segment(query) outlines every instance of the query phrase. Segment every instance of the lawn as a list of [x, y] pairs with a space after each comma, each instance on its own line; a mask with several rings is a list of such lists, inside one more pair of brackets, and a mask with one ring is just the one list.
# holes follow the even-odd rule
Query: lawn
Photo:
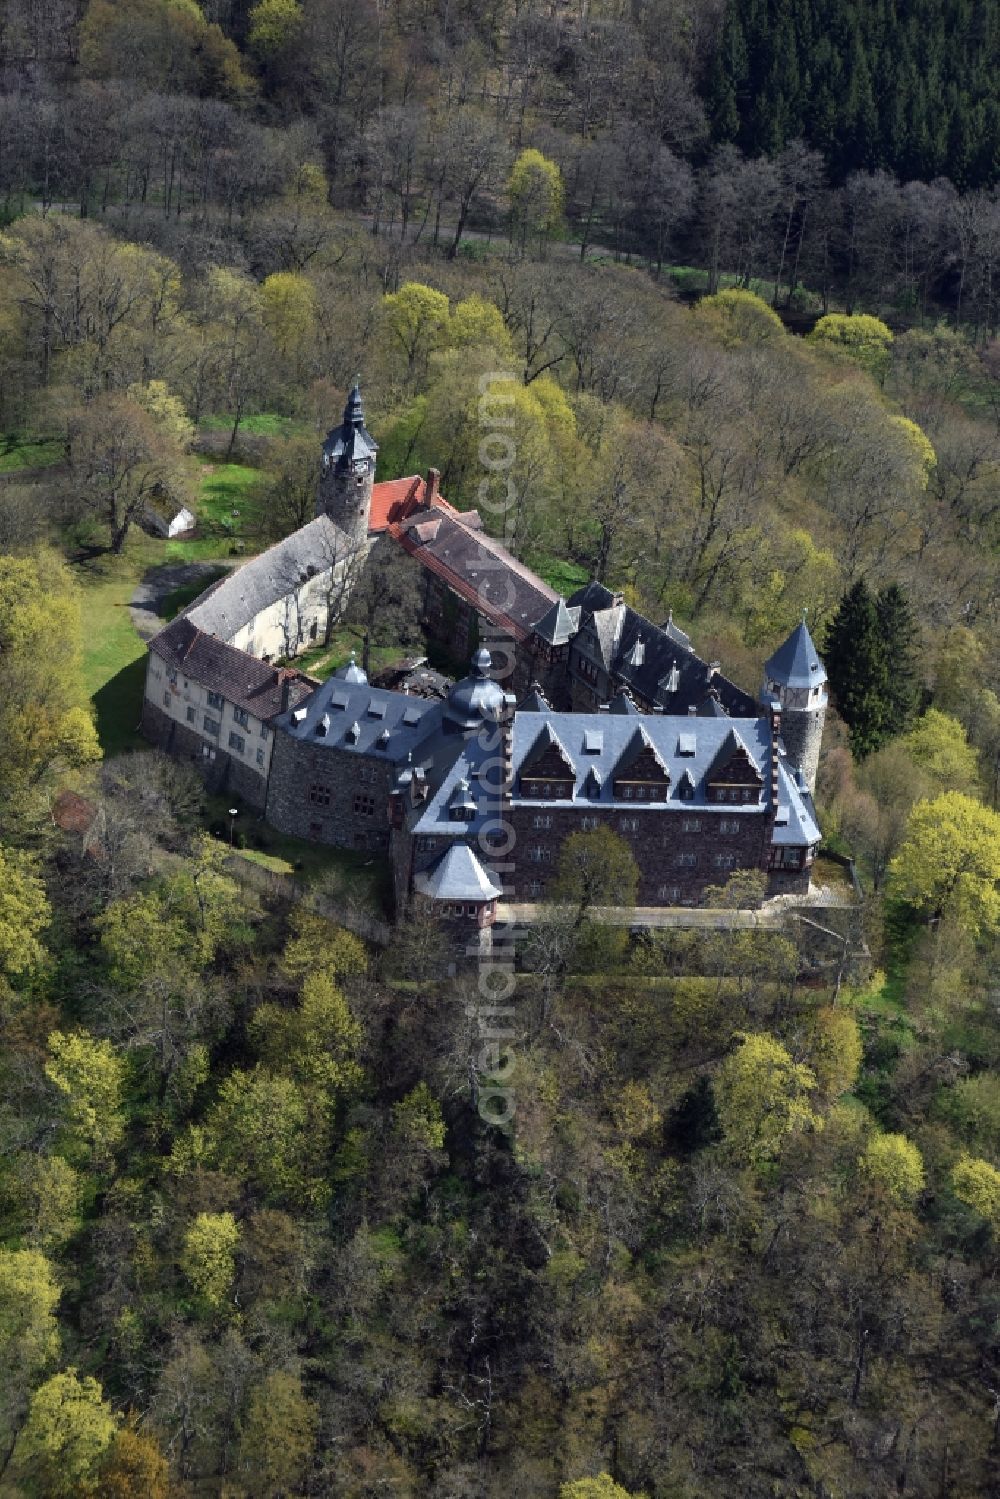
[[84, 647], [83, 678], [87, 693], [94, 700], [100, 742], [106, 755], [114, 755], [139, 746], [138, 728], [145, 670], [145, 646], [132, 625], [128, 607], [135, 586], [145, 567], [143, 556], [149, 545], [144, 537], [141, 544], [118, 559], [106, 554], [76, 564], [74, 571], [81, 588], [81, 609]]
[[0, 473], [13, 472], [22, 469], [50, 466], [60, 461], [64, 451], [63, 444], [59, 441], [25, 437], [10, 434], [5, 437], [0, 437]]
[[[270, 412], [250, 414], [242, 418], [239, 427], [239, 432], [257, 436], [274, 437], [282, 437], [307, 433], [312, 430], [308, 422]], [[206, 431], [231, 431], [233, 422], [232, 416], [215, 415], [201, 419], [200, 428]]]
[[[362, 653], [362, 641], [354, 630], [342, 625], [333, 630], [329, 644], [317, 646], [296, 656], [291, 663], [299, 670], [320, 680], [325, 680], [340, 668], [346, 665], [354, 652], [360, 666]], [[385, 668], [396, 664], [409, 657], [426, 654], [426, 646], [419, 644], [407, 647], [397, 645], [373, 646], [370, 651], [370, 673], [372, 677]]]
[[[307, 886], [329, 882], [334, 891], [339, 887], [373, 912], [379, 913], [385, 908], [390, 892], [388, 864], [385, 858], [371, 853], [335, 848], [280, 833], [233, 796], [210, 796], [206, 801], [205, 822], [209, 830], [222, 841], [228, 842], [232, 832], [235, 848], [243, 857], [269, 871]], [[230, 807], [238, 807], [236, 819], [230, 819]]]

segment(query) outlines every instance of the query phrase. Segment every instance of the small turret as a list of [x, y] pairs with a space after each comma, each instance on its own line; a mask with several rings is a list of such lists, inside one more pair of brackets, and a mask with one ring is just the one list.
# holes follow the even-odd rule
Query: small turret
[[810, 792], [814, 790], [827, 704], [827, 674], [803, 618], [765, 665], [761, 696], [764, 703], [775, 697], [781, 705], [782, 737], [790, 766], [801, 771]]
[[376, 465], [377, 445], [367, 430], [359, 384], [356, 380], [347, 399], [341, 425], [330, 432], [323, 446], [320, 479], [317, 500], [317, 514], [327, 514], [347, 534], [362, 542], [367, 538]]

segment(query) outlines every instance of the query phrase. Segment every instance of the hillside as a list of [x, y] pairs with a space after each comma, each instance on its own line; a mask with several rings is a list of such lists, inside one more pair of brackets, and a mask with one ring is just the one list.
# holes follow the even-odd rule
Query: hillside
[[[1000, 1054], [995, 1016], [1000, 877], [1000, 359], [996, 338], [996, 4], [652, 0], [627, 6], [359, 0], [0, 0], [0, 1494], [33, 1499], [331, 1496], [335, 1499], [984, 1499], [998, 1492], [996, 1258], [1000, 1221]], [[764, 662], [805, 614], [832, 687], [817, 784], [822, 901], [760, 909], [762, 876], [742, 873], [654, 929], [610, 925], [606, 906], [634, 907], [638, 869], [620, 837], [556, 852], [551, 898], [521, 934], [504, 997], [455, 965], [445, 923], [419, 903], [394, 920], [385, 857], [279, 834], [231, 792], [210, 796], [187, 762], [152, 752], [138, 734], [147, 634], [228, 571], [314, 516], [322, 445], [357, 374], [381, 480], [439, 469], [441, 491], [565, 596], [595, 577], [646, 617], [689, 632], [702, 658], [756, 695]], [[355, 652], [377, 670], [435, 650], [410, 582], [390, 570], [294, 662], [323, 679]], [[487, 1123], [483, 1096], [509, 1090], [512, 1128]], [[148, 527], [184, 507], [196, 526], [168, 539]]]

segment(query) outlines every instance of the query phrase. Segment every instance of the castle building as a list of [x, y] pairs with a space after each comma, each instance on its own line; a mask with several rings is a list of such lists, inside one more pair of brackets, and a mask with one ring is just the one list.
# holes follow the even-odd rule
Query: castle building
[[[563, 842], [572, 833], [606, 826], [629, 843], [640, 872], [640, 906], [694, 905], [738, 869], [760, 870], [771, 894], [806, 891], [819, 834], [812, 797], [827, 700], [825, 671], [803, 620], [766, 664], [759, 702], [701, 659], [672, 618], [657, 626], [596, 581], [565, 600], [484, 531], [477, 512], [459, 512], [440, 495], [438, 474], [375, 483], [376, 445], [366, 429], [360, 391], [353, 386], [342, 420], [323, 443], [315, 520], [212, 586], [150, 642], [143, 716], [144, 733], [165, 750], [196, 762], [213, 788], [240, 796], [278, 829], [303, 838], [388, 856], [398, 911], [418, 896], [432, 903], [447, 924], [486, 943], [500, 897], [530, 904], [550, 894]], [[354, 661], [321, 684], [287, 664], [337, 619], [362, 566], [378, 567], [385, 547], [400, 547], [423, 572], [422, 624], [472, 665], [442, 700], [372, 685]]]

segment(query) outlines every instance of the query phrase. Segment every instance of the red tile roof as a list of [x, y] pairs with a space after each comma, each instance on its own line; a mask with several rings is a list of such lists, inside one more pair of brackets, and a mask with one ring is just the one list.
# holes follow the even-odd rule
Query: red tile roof
[[[427, 481], [419, 476], [408, 476], [399, 479], [375, 483], [373, 487], [369, 526], [369, 533], [384, 531], [390, 524], [399, 522], [427, 506]], [[449, 512], [452, 507], [438, 495], [435, 502]]]

